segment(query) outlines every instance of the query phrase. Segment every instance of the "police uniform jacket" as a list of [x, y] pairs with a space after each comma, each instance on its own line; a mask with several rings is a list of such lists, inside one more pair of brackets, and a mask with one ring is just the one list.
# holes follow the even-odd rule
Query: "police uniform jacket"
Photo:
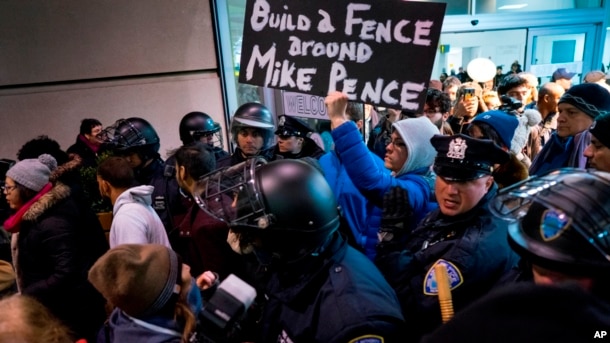
[[272, 272], [266, 286], [268, 300], [262, 317], [264, 342], [322, 342], [326, 343], [339, 342], [365, 342], [372, 343], [397, 341], [393, 339], [404, 322], [396, 295], [373, 264], [362, 254], [347, 244], [348, 243], [336, 232], [325, 251], [316, 257], [307, 257], [300, 267], [292, 266], [283, 272]]
[[518, 255], [510, 248], [507, 238], [507, 222], [493, 216], [488, 209], [488, 203], [498, 191], [496, 183], [474, 208], [467, 212], [453, 217], [444, 216], [438, 209], [430, 213], [411, 234], [407, 242], [406, 249], [400, 252], [379, 252], [376, 263], [389, 282], [397, 292], [407, 324], [411, 341], [416, 341], [421, 334], [431, 331], [441, 323], [441, 318], [434, 269], [435, 263], [442, 263], [447, 266], [454, 309], [458, 311], [486, 293], [496, 285], [512, 280], [512, 276], [517, 276]]
[[179, 193], [179, 187], [173, 173], [166, 174], [165, 164], [160, 158], [154, 160], [150, 164], [136, 172], [136, 180], [141, 185], [150, 185], [154, 187], [152, 195], [152, 206], [160, 217], [168, 234], [171, 244], [175, 239], [175, 228], [185, 214], [187, 209], [182, 201], [182, 197]]
[[[219, 159], [218, 158], [216, 163], [217, 169], [233, 166], [245, 161], [248, 158], [243, 156], [239, 147], [237, 147], [234, 153], [230, 155], [225, 156]], [[261, 151], [258, 156], [262, 157], [269, 162], [282, 157], [274, 154], [274, 147]]]

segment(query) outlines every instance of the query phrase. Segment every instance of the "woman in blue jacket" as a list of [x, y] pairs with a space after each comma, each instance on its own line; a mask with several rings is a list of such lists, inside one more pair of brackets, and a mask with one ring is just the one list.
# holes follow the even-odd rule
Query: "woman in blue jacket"
[[374, 157], [365, 145], [355, 124], [346, 117], [345, 110], [348, 100], [347, 95], [339, 92], [333, 92], [326, 97], [326, 104], [331, 122], [333, 139], [335, 143], [335, 149], [353, 183], [367, 200], [368, 225], [356, 240], [369, 258], [374, 259], [378, 240], [377, 236], [380, 225], [383, 196], [392, 187], [397, 186], [408, 190], [409, 203], [413, 214], [408, 224], [413, 227], [429, 212], [437, 207], [433, 188], [435, 177], [430, 168], [436, 156], [436, 152], [429, 139], [439, 132], [435, 125], [426, 117], [405, 119], [394, 123], [390, 142], [387, 146], [384, 161], [384, 169], [374, 162]]

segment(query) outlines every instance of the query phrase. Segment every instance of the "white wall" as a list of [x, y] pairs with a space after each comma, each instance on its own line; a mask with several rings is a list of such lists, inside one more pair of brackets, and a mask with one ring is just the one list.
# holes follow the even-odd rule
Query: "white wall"
[[198, 110], [208, 113], [224, 126], [224, 113], [209, 2], [194, 0], [67, 0], [49, 1], [27, 0], [5, 0], [0, 3], [0, 116], [2, 126], [0, 137], [0, 157], [14, 159], [17, 151], [24, 142], [41, 134], [46, 134], [58, 141], [64, 150], [75, 141], [81, 119], [88, 117], [98, 118], [106, 126], [121, 118], [137, 116], [150, 120], [161, 138], [161, 153], [179, 146], [178, 125], [180, 118], [189, 111]]

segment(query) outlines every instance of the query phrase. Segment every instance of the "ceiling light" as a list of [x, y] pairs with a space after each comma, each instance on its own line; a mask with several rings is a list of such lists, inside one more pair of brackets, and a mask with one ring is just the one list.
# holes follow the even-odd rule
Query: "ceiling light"
[[521, 4], [505, 5], [498, 8], [498, 10], [504, 10], [519, 9], [523, 8], [529, 5], [527, 3], [523, 3]]

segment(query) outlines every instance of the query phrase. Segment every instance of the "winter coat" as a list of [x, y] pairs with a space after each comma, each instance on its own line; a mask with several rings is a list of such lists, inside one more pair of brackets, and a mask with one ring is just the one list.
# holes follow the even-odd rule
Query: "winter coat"
[[430, 213], [411, 234], [403, 251], [379, 251], [376, 263], [390, 284], [395, 289], [410, 330], [405, 338], [405, 342], [418, 341], [420, 335], [431, 331], [442, 323], [434, 270], [435, 263], [442, 263], [447, 266], [452, 293], [453, 307], [456, 312], [485, 294], [496, 285], [509, 280], [514, 280], [519, 276], [517, 266], [520, 257], [508, 246], [508, 223], [492, 215], [487, 205], [497, 192], [497, 185], [494, 185], [472, 210], [453, 217], [444, 216], [438, 209]]
[[428, 168], [421, 168], [395, 176], [391, 172], [376, 161], [374, 155], [365, 147], [357, 128], [353, 122], [347, 122], [332, 131], [333, 138], [335, 142], [335, 150], [340, 158], [352, 182], [367, 200], [367, 225], [366, 232], [361, 232], [359, 237], [355, 238], [360, 241], [365, 250], [365, 254], [373, 260], [376, 253], [377, 235], [380, 225], [384, 194], [393, 187], [398, 186], [407, 190], [410, 204], [414, 214], [410, 221], [412, 228], [429, 212], [438, 207], [434, 199], [434, 176]]
[[30, 207], [23, 216], [17, 240], [18, 280], [22, 294], [34, 297], [50, 309], [52, 313], [65, 323], [81, 337], [90, 337], [101, 325], [105, 318], [104, 299], [87, 280], [88, 270], [98, 257], [100, 248], [92, 243], [95, 235], [82, 217], [76, 204], [70, 196], [70, 189], [65, 185], [58, 183]]
[[68, 148], [66, 152], [70, 155], [70, 154], [74, 154], [79, 155], [82, 161], [81, 163], [83, 167], [97, 167], [97, 153], [92, 150], [83, 140], [87, 138], [79, 134], [76, 139], [75, 143]]

